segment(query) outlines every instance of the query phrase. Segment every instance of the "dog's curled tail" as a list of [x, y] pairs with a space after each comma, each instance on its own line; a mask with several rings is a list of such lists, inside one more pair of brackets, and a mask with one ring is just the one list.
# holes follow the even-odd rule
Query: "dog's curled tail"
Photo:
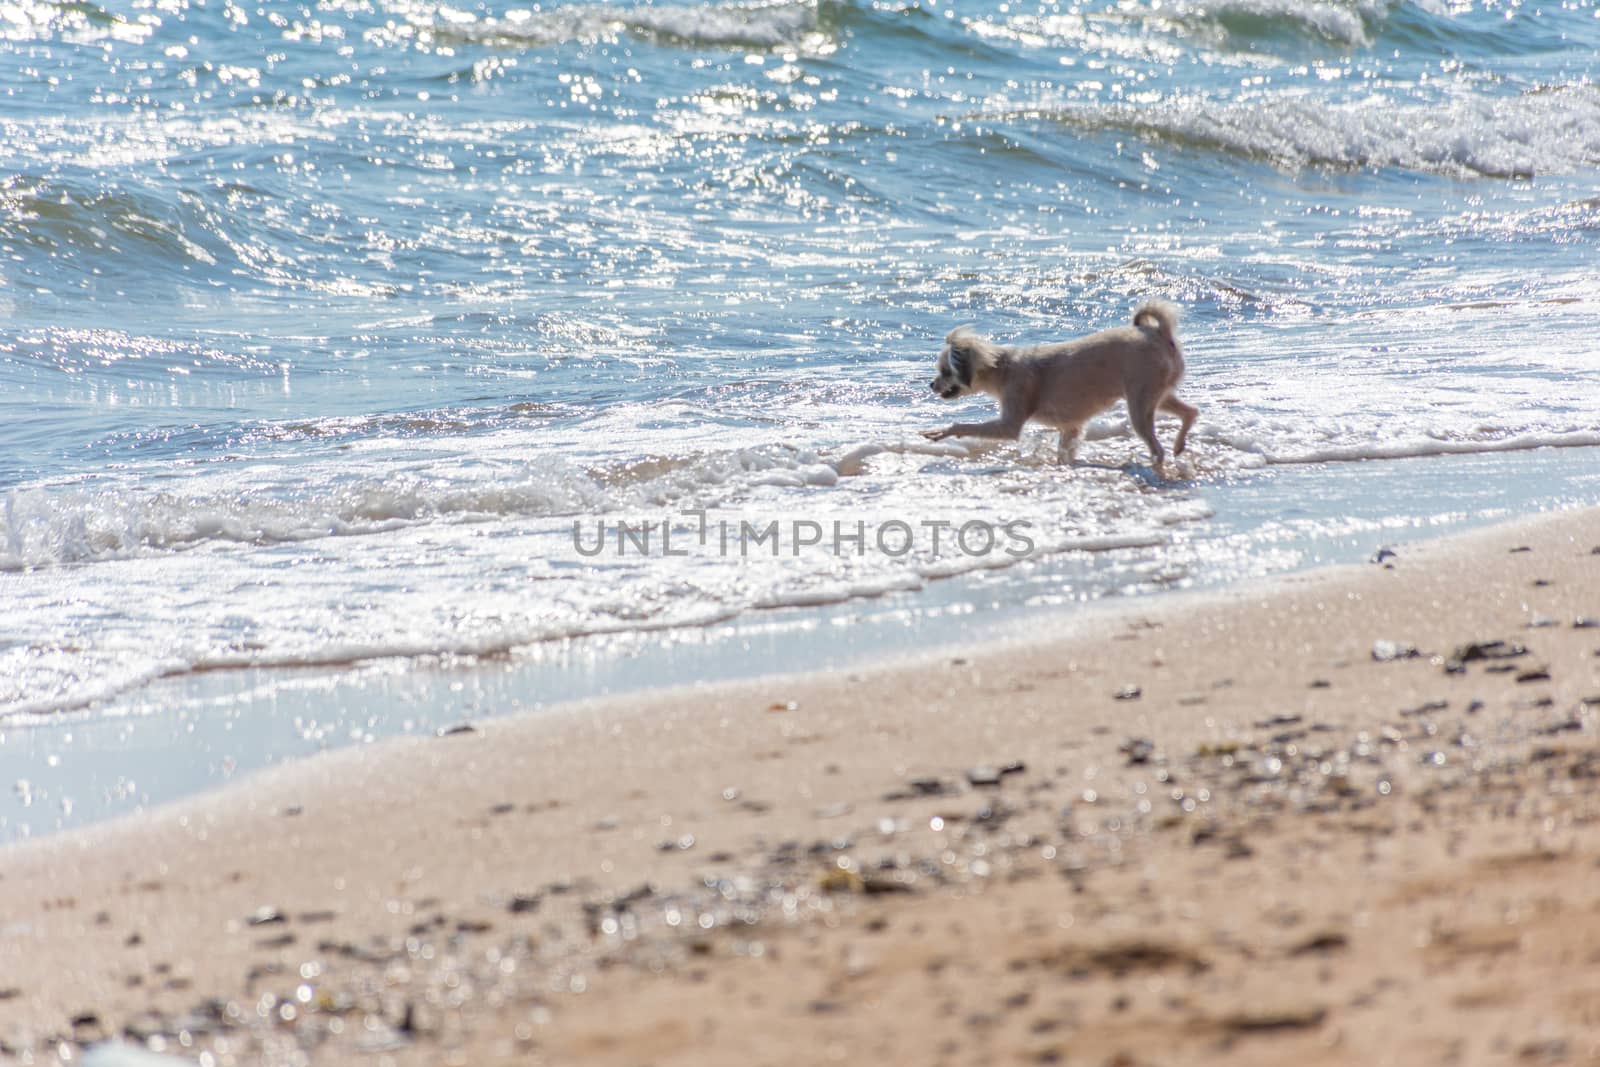
[[1138, 327], [1148, 326], [1157, 329], [1169, 345], [1177, 347], [1176, 332], [1178, 310], [1174, 305], [1160, 300], [1147, 300], [1139, 305], [1133, 317], [1133, 324]]

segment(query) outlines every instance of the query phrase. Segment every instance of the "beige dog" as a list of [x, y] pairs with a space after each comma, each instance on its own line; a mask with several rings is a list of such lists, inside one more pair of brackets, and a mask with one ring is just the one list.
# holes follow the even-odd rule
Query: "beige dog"
[[1160, 301], [1146, 301], [1136, 310], [1132, 325], [1108, 329], [1074, 341], [1032, 346], [995, 346], [962, 326], [948, 334], [931, 388], [946, 400], [972, 392], [987, 392], [1000, 400], [1000, 418], [986, 423], [959, 423], [923, 434], [934, 441], [954, 436], [1015, 440], [1030, 418], [1059, 430], [1060, 457], [1073, 460], [1082, 428], [1091, 418], [1125, 398], [1132, 427], [1148, 447], [1158, 470], [1165, 464], [1165, 453], [1154, 432], [1154, 418], [1158, 409], [1180, 417], [1182, 424], [1174, 443], [1174, 456], [1184, 452], [1187, 435], [1199, 412], [1173, 394], [1186, 369], [1175, 334], [1177, 308]]

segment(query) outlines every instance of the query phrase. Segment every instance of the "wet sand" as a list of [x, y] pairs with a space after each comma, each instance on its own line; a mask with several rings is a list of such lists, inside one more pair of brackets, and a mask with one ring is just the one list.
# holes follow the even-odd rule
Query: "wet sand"
[[1600, 584], [1600, 513], [1551, 516], [1429, 544], [1400, 544], [1391, 558], [1216, 594], [1168, 595], [1093, 614], [1029, 643], [977, 646], [853, 673], [801, 675], [658, 693], [329, 754], [149, 814], [10, 848], [0, 858], [0, 1053], [44, 1063], [109, 1039], [205, 1062], [719, 1064], [830, 1062], [1147, 1064], [1552, 1063], [1600, 1061]]

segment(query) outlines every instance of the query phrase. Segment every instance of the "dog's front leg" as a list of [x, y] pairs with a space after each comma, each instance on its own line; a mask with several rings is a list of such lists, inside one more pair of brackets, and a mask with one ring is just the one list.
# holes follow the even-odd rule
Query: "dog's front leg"
[[999, 440], [1016, 440], [1020, 435], [1023, 423], [1003, 418], [984, 423], [958, 423], [942, 429], [923, 431], [923, 436], [933, 441], [939, 441], [951, 437], [974, 437]]
[[1060, 430], [1058, 442], [1058, 451], [1057, 460], [1059, 464], [1070, 465], [1075, 465], [1077, 461], [1077, 452], [1082, 427], [1072, 426]]

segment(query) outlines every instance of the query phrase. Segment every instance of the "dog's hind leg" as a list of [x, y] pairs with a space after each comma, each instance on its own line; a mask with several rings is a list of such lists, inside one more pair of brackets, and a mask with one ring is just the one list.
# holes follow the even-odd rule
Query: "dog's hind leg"
[[1144, 393], [1128, 395], [1127, 400], [1130, 423], [1133, 429], [1146, 444], [1152, 456], [1154, 468], [1159, 471], [1163, 468], [1165, 461], [1165, 452], [1154, 432], [1154, 417], [1157, 404], [1156, 398]]
[[1181, 427], [1175, 441], [1173, 452], [1174, 456], [1181, 455], [1185, 449], [1188, 434], [1198, 415], [1199, 410], [1169, 393], [1160, 403], [1160, 410], [1178, 416], [1181, 420]]

